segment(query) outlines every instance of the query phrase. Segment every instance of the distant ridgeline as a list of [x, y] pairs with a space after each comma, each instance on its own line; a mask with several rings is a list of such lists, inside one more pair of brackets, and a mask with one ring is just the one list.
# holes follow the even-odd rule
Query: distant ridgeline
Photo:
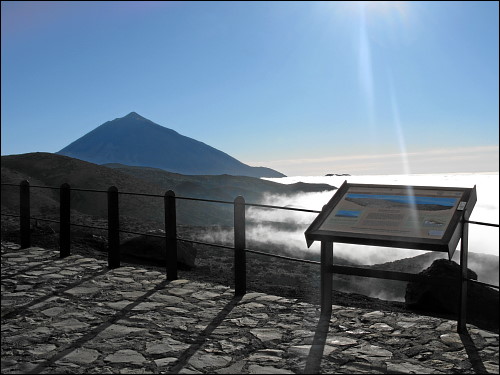
[[132, 166], [153, 167], [176, 173], [191, 175], [217, 175], [226, 174], [238, 176], [263, 177], [284, 177], [285, 175], [272, 169], [264, 167], [252, 167], [241, 162], [227, 154], [204, 143], [182, 135], [173, 130], [161, 126], [141, 116], [133, 111], [126, 116], [105, 123], [78, 139], [56, 153], [97, 164], [117, 163]]
[[[169, 172], [158, 168], [129, 166], [118, 164], [99, 165], [67, 156], [48, 153], [31, 153], [27, 154], [1, 156], [1, 182], [18, 184], [23, 180], [28, 180], [33, 185], [57, 187], [66, 182], [73, 188], [82, 188], [106, 191], [112, 184], [122, 192], [129, 192], [164, 195], [167, 190], [173, 190], [177, 196], [227, 201], [232, 201], [239, 195], [243, 195], [247, 203], [261, 203], [266, 195], [287, 195], [313, 192], [332, 191], [337, 188], [327, 184], [313, 184], [305, 183], [283, 184], [263, 179], [248, 176], [216, 175], [186, 175]], [[186, 225], [233, 225], [232, 206], [189, 201], [182, 201], [178, 206], [178, 223]], [[128, 217], [140, 220], [151, 220], [160, 222], [164, 220], [163, 204], [161, 200], [144, 197], [136, 197], [132, 199], [122, 198], [120, 202], [120, 213]], [[71, 208], [81, 214], [107, 218], [106, 194], [72, 191]], [[31, 208], [34, 216], [52, 214], [58, 216], [58, 195], [48, 189], [32, 188], [31, 193]], [[4, 186], [2, 190], [1, 199], [2, 212], [19, 212], [19, 188]]]

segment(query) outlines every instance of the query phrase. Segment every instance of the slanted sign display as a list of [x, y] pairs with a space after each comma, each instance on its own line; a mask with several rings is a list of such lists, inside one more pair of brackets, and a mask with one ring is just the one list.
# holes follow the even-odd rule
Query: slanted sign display
[[466, 208], [470, 213], [476, 202], [476, 188], [462, 188], [392, 185], [352, 184], [345, 182], [337, 191], [305, 233], [308, 247], [316, 240], [335, 242], [440, 251], [448, 253], [451, 260], [461, 235], [461, 219]]

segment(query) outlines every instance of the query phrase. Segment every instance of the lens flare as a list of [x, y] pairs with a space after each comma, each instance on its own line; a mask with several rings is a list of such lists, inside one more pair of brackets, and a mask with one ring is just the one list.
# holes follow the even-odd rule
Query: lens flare
[[359, 43], [358, 52], [358, 72], [360, 84], [366, 101], [370, 126], [374, 133], [375, 116], [374, 101], [374, 91], [373, 74], [370, 45], [368, 39], [364, 7], [360, 7]]

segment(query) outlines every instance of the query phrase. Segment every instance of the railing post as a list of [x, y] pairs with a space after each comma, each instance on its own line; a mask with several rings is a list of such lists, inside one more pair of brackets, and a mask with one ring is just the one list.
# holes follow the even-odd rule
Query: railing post
[[242, 196], [238, 196], [234, 201], [234, 245], [235, 249], [234, 260], [235, 284], [235, 295], [240, 296], [246, 294], [246, 254], [245, 249], [246, 245], [245, 230], [245, 201]]
[[108, 215], [108, 267], [112, 269], [120, 267], [120, 249], [119, 226], [119, 213], [118, 194], [118, 190], [115, 186], [111, 186], [107, 191]]
[[20, 183], [20, 248], [26, 248], [31, 247], [31, 241], [30, 218], [30, 186], [29, 181], [25, 180]]
[[333, 253], [333, 242], [321, 241], [321, 270], [320, 277], [321, 283], [320, 287], [321, 303], [321, 315], [331, 315], [332, 309], [332, 275]]
[[166, 266], [167, 280], [177, 280], [178, 277], [177, 272], [177, 246], [176, 223], [176, 211], [175, 194], [171, 189], [165, 193], [164, 199], [165, 215], [166, 250]]
[[61, 258], [66, 257], [70, 255], [70, 185], [64, 182], [60, 187], [60, 233], [59, 237], [60, 255]]

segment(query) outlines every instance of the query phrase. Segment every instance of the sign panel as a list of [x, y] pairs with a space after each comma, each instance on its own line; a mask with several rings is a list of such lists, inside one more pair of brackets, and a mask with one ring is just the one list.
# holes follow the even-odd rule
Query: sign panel
[[465, 209], [471, 211], [476, 201], [475, 188], [421, 187], [417, 186], [352, 184], [345, 182], [318, 216], [305, 233], [308, 246], [315, 240], [385, 246], [446, 251], [452, 255], [451, 247], [456, 245], [460, 236], [456, 232]]

